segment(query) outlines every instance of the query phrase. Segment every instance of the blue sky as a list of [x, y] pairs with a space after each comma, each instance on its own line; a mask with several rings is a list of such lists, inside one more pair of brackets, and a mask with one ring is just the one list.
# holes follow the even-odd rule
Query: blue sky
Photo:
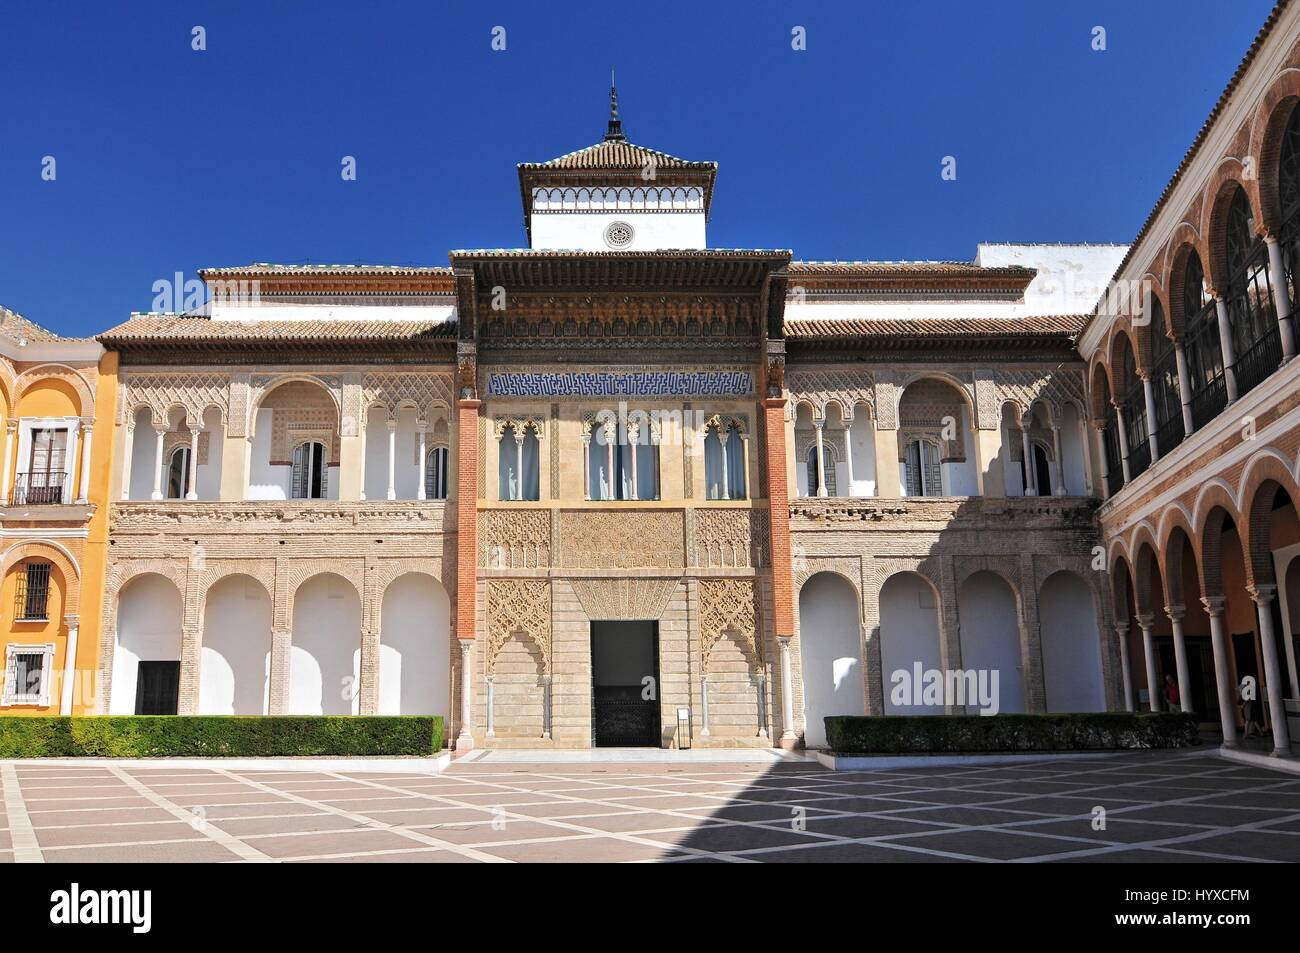
[[[721, 163], [709, 234], [715, 247], [789, 248], [804, 259], [971, 259], [978, 241], [1130, 241], [1271, 8], [1270, 0], [1037, 0], [1033, 2], [677, 2], [636, 3], [252, 2], [47, 3], [0, 5], [0, 302], [63, 334], [93, 334], [151, 306], [154, 280], [249, 261], [446, 264], [448, 249], [525, 245], [515, 162], [544, 160], [595, 142], [604, 134], [610, 66], [616, 67], [624, 127], [631, 141], [687, 158]], [[342, 181], [339, 162], [345, 154], [357, 158], [357, 181]], [[957, 180], [942, 181], [939, 165], [947, 154], [957, 159]], [[206, 28], [207, 51], [191, 50], [193, 26]], [[807, 51], [790, 49], [794, 26], [806, 28]], [[506, 27], [506, 51], [491, 50], [492, 28]], [[1106, 28], [1106, 52], [1091, 50], [1092, 29]], [[56, 158], [56, 180], [40, 177], [45, 155]]]

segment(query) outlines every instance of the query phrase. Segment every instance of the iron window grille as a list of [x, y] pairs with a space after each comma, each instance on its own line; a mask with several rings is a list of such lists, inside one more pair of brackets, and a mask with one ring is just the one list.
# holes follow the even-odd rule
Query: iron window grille
[[48, 601], [51, 563], [32, 562], [26, 564], [25, 571], [17, 574], [15, 590], [15, 619], [19, 621], [36, 621], [45, 620], [48, 616]]

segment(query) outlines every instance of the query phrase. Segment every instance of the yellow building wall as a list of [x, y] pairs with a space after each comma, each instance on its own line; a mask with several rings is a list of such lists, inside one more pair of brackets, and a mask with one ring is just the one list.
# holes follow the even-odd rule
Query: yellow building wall
[[[41, 558], [41, 532], [37, 524], [26, 524], [31, 536], [13, 538], [9, 545], [36, 544], [27, 557], [8, 570], [0, 584], [0, 644], [55, 644], [49, 707], [19, 706], [0, 708], [0, 716], [58, 715], [68, 640], [68, 628], [64, 614], [70, 591], [79, 593], [78, 637], [72, 714], [95, 714], [98, 661], [107, 552], [109, 493], [114, 430], [113, 409], [116, 405], [118, 356], [107, 352], [100, 360], [95, 387], [95, 408], [80, 408], [76, 390], [62, 380], [39, 380], [25, 390], [12, 417], [43, 417], [94, 416], [89, 503], [94, 507], [84, 539], [63, 537], [49, 540], [45, 545], [69, 553], [80, 569], [80, 579], [66, 579], [56, 563], [51, 572], [47, 622], [18, 622], [15, 601], [17, 581], [28, 560]], [[75, 488], [81, 484], [81, 451], [79, 446], [74, 468]], [[19, 461], [10, 460], [10, 486]], [[66, 523], [54, 523], [60, 529], [70, 528]], [[88, 379], [94, 373], [86, 369]]]

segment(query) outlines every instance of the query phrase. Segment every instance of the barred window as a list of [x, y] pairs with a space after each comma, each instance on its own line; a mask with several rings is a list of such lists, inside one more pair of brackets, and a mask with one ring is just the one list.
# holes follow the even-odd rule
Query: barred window
[[42, 562], [28, 562], [25, 567], [25, 571], [19, 573], [16, 580], [15, 595], [15, 619], [20, 620], [43, 620], [47, 618], [48, 599], [51, 564]]
[[3, 691], [0, 704], [7, 706], [20, 705], [48, 706], [50, 702], [50, 679], [54, 649], [53, 644], [39, 645], [25, 645], [11, 644], [7, 647]]

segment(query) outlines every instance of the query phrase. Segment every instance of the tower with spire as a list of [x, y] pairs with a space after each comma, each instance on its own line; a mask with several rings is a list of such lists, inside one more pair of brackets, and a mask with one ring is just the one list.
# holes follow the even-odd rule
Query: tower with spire
[[530, 248], [613, 252], [703, 248], [707, 247], [706, 228], [718, 164], [691, 161], [629, 142], [623, 130], [612, 71], [607, 128], [602, 141], [542, 163], [521, 163], [518, 168], [527, 234]]

